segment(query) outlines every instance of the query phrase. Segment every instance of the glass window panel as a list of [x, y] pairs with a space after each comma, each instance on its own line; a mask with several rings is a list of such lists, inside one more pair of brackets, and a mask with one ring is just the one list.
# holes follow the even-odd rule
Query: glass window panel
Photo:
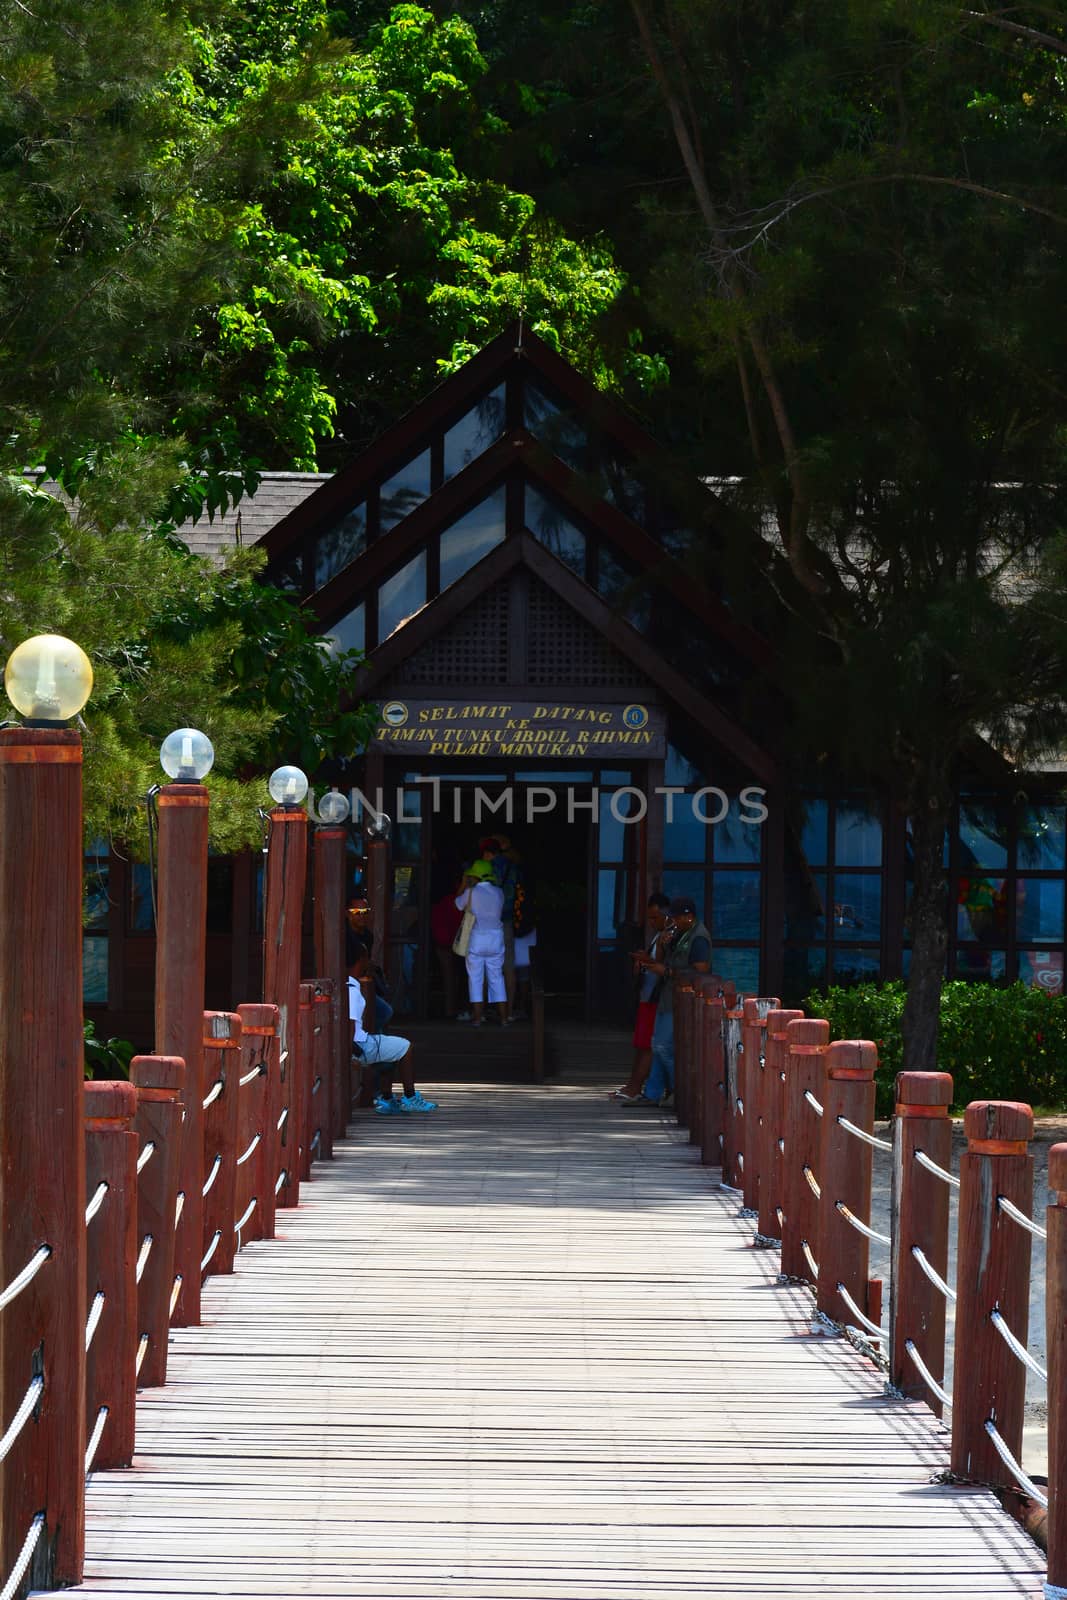
[[826, 933], [827, 874], [823, 872], [789, 875], [786, 884], [786, 939], [822, 939]]
[[598, 859], [603, 862], [620, 862], [624, 860], [625, 831], [627, 823], [619, 819], [628, 815], [631, 806], [636, 806], [636, 796], [626, 796], [616, 804], [617, 817], [611, 810], [611, 794], [602, 792], [599, 797], [599, 818]]
[[601, 492], [605, 500], [615, 506], [632, 520], [644, 525], [646, 518], [646, 500], [644, 486], [631, 476], [617, 458], [606, 456], [600, 462]]
[[801, 803], [801, 822], [800, 839], [802, 852], [809, 865], [820, 866], [828, 863], [828, 820], [829, 810], [827, 800], [819, 798], [804, 798]]
[[642, 590], [641, 582], [616, 560], [607, 548], [601, 544], [597, 553], [597, 569], [596, 586], [599, 594], [633, 626], [642, 632], [647, 629], [650, 616], [650, 595]]
[[878, 950], [840, 949], [834, 950], [832, 969], [833, 981], [843, 985], [870, 981], [878, 978], [880, 971], [880, 956]]
[[472, 508], [441, 534], [440, 542], [440, 584], [442, 590], [465, 574], [486, 554], [504, 540], [506, 528], [506, 489], [502, 486], [488, 497]]
[[383, 533], [395, 526], [430, 494], [431, 452], [427, 449], [381, 484], [379, 494], [379, 530]]
[[1020, 814], [1019, 824], [1017, 865], [1020, 869], [1042, 871], [1063, 871], [1065, 866], [1065, 811], [1062, 806], [1025, 807]]
[[272, 568], [270, 574], [270, 582], [276, 587], [290, 593], [301, 594], [303, 590], [304, 558], [301, 552]]
[[1006, 941], [1008, 926], [1006, 879], [979, 876], [957, 879], [957, 937], [962, 940], [973, 940], [983, 943]]
[[701, 785], [702, 779], [699, 771], [674, 745], [668, 745], [665, 767], [665, 785], [672, 786], [694, 787]]
[[361, 651], [365, 650], [365, 605], [361, 602], [330, 626], [330, 631], [323, 636], [331, 654], [337, 655], [353, 649]]
[[755, 871], [739, 870], [715, 871], [712, 875], [712, 915], [711, 930], [716, 941], [721, 939], [738, 940], [760, 938], [761, 873]]
[[[756, 863], [761, 859], [763, 824], [755, 820], [745, 821], [753, 816], [752, 807], [747, 804], [743, 807], [735, 796], [730, 801], [729, 809], [722, 821], [714, 825], [712, 830], [714, 858], [719, 863]], [[715, 815], [717, 811], [711, 809], [716, 797], [708, 797], [707, 806], [710, 815]]]
[[129, 872], [130, 894], [130, 917], [129, 928], [131, 933], [151, 933], [155, 927], [152, 902], [152, 881], [149, 865], [142, 863], [132, 863]]
[[1000, 870], [1008, 866], [1008, 808], [1002, 804], [965, 799], [960, 802], [959, 827], [960, 861], [964, 868], [975, 867]]
[[[812, 990], [825, 984], [827, 969], [826, 950], [821, 947], [801, 948], [790, 946], [784, 951], [783, 999], [786, 1006], [795, 1006], [805, 999]], [[717, 966], [717, 951], [712, 964]]]
[[233, 918], [232, 914], [233, 894], [233, 859], [227, 856], [210, 856], [207, 865], [207, 911], [206, 924], [207, 932], [213, 934], [227, 934], [232, 932]]
[[1016, 881], [1016, 938], [1021, 941], [1044, 942], [1062, 942], [1064, 937], [1064, 883], [1062, 878], [1044, 878], [1020, 876]]
[[582, 427], [552, 400], [534, 383], [527, 381], [524, 391], [524, 427], [574, 470], [580, 472], [585, 468], [588, 456], [588, 438]]
[[662, 797], [664, 812], [664, 858], [669, 861], [703, 863], [706, 859], [710, 828], [702, 819], [693, 805], [693, 797], [688, 794], [676, 794]]
[[625, 872], [619, 868], [598, 871], [597, 935], [599, 939], [615, 939], [619, 925], [625, 920]]
[[882, 827], [879, 817], [863, 803], [842, 803], [836, 807], [834, 837], [834, 859], [837, 866], [866, 867], [879, 867], [882, 860]]
[[565, 565], [584, 578], [585, 574], [586, 544], [585, 536], [556, 505], [532, 486], [527, 485], [525, 492], [525, 518], [527, 526], [536, 538]]
[[1064, 986], [1064, 955], [1062, 951], [1035, 951], [1019, 950], [1018, 955], [1019, 981], [1042, 989], [1051, 994], [1062, 995]]
[[83, 1000], [86, 1005], [106, 1005], [108, 1000], [109, 942], [105, 936], [83, 935], [82, 947], [83, 963]]
[[444, 480], [450, 479], [487, 450], [503, 434], [505, 422], [505, 386], [501, 385], [477, 402], [475, 406], [462, 417], [444, 434]]
[[424, 791], [419, 787], [403, 790], [403, 812], [405, 820], [395, 818], [391, 838], [393, 855], [397, 860], [417, 862], [421, 857], [423, 827], [421, 821], [413, 820], [422, 816]]
[[366, 507], [361, 503], [350, 511], [331, 528], [317, 535], [315, 545], [314, 588], [318, 589], [359, 556], [366, 549]]
[[426, 603], [426, 552], [421, 550], [414, 558], [380, 586], [378, 594], [378, 642], [383, 642]]
[[834, 872], [832, 883], [833, 900], [831, 937], [838, 942], [867, 942], [880, 940], [881, 922], [882, 880], [880, 875], [856, 872]]
[[633, 774], [631, 770], [612, 769], [602, 768], [600, 775], [600, 780], [604, 785], [627, 786], [633, 782]]
[[695, 869], [670, 869], [663, 872], [663, 893], [672, 898], [686, 896], [693, 899], [697, 907], [699, 920], [705, 920], [705, 912], [706, 878], [703, 870]]
[[87, 857], [83, 886], [83, 928], [88, 929], [102, 929], [106, 931], [110, 906], [109, 893], [110, 884], [108, 859], [104, 857]]
[[964, 947], [959, 949], [956, 954], [956, 976], [962, 979], [992, 981], [1005, 978], [1006, 972], [1006, 952], [1002, 950], [973, 949]]
[[727, 946], [715, 945], [713, 952], [712, 966], [716, 974], [733, 982], [739, 994], [755, 995], [759, 993], [760, 954], [756, 949], [733, 949]]

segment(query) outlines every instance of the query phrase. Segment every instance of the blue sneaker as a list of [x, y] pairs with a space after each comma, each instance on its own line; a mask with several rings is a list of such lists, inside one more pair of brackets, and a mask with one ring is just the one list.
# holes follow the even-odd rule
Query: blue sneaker
[[398, 1109], [406, 1113], [423, 1112], [430, 1112], [437, 1109], [437, 1103], [425, 1098], [419, 1091], [411, 1096], [401, 1096]]
[[380, 1096], [374, 1100], [374, 1110], [381, 1115], [395, 1115], [400, 1114], [403, 1108], [401, 1101], [394, 1096], [387, 1098]]

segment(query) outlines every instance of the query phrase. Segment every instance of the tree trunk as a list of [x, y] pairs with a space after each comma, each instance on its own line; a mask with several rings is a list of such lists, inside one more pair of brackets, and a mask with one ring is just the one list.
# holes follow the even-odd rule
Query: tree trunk
[[914, 807], [911, 818], [914, 861], [914, 883], [910, 914], [912, 958], [902, 1025], [904, 1070], [936, 1070], [940, 1002], [947, 946], [947, 882], [943, 859], [943, 841], [949, 817], [950, 802], [944, 785], [932, 785]]

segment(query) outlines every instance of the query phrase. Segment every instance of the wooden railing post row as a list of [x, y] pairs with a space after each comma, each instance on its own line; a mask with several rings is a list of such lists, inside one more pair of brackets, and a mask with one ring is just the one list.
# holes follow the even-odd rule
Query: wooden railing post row
[[943, 1404], [929, 1388], [907, 1351], [910, 1342], [939, 1386], [944, 1383], [946, 1307], [945, 1297], [924, 1273], [912, 1251], [917, 1247], [941, 1278], [947, 1277], [948, 1263], [950, 1184], [924, 1168], [915, 1156], [918, 1150], [947, 1172], [950, 1166], [952, 1126], [949, 1114], [953, 1093], [953, 1080], [947, 1073], [912, 1071], [897, 1074], [893, 1136], [892, 1227], [893, 1251], [890, 1306], [890, 1382], [908, 1398], [924, 1400], [940, 1418]]
[[678, 973], [673, 983], [674, 1030], [673, 1039], [674, 1065], [674, 1107], [678, 1124], [684, 1127], [688, 1125], [693, 1069], [692, 1064], [693, 1008], [695, 1000], [694, 974], [687, 969]]
[[314, 945], [316, 970], [332, 981], [331, 1015], [332, 1029], [330, 1055], [330, 1103], [333, 1120], [329, 1145], [345, 1137], [351, 1113], [351, 1035], [347, 1012], [347, 970], [345, 964], [345, 889], [347, 858], [347, 829], [321, 826], [314, 831]]
[[86, 1373], [86, 1428], [91, 1439], [102, 1407], [107, 1410], [91, 1465], [100, 1469], [127, 1467], [132, 1463], [135, 1439], [136, 1355], [138, 1341], [136, 1264], [138, 1251], [137, 1163], [139, 1140], [134, 1126], [138, 1100], [136, 1088], [128, 1082], [86, 1082], [85, 1089], [86, 1191], [91, 1204], [102, 1185], [106, 1185], [100, 1207], [87, 1223], [87, 1303], [88, 1307]]
[[1049, 1587], [1067, 1589], [1067, 1143], [1052, 1145], [1048, 1157], [1048, 1177], [1046, 1299], [1048, 1463], [1048, 1506], [1047, 1538]]
[[736, 993], [732, 999], [724, 993], [723, 1038], [723, 1121], [722, 1182], [733, 1189], [741, 1189], [743, 1165], [743, 1134], [741, 1114], [737, 1102], [741, 1089], [742, 1039], [743, 1009], [736, 1004]]
[[804, 1017], [800, 1010], [777, 1008], [768, 1012], [764, 1042], [764, 1067], [761, 1079], [761, 1091], [757, 1106], [760, 1125], [758, 1211], [758, 1233], [765, 1239], [781, 1239], [780, 1211], [784, 1212], [783, 1191], [784, 1169], [783, 1152], [778, 1143], [785, 1140], [785, 1087], [784, 1078], [788, 1023]]
[[203, 1276], [232, 1273], [236, 1254], [235, 1236], [238, 1140], [240, 1107], [239, 1077], [242, 1025], [239, 1013], [207, 1011], [203, 1013], [203, 1041], [206, 1084], [204, 1126], [205, 1140], [201, 1183], [204, 1202], [201, 1272]]
[[180, 1187], [185, 1197], [177, 1234], [176, 1270], [182, 1281], [173, 1320], [176, 1327], [199, 1324], [203, 1219], [202, 1183], [204, 1082], [202, 1036], [205, 983], [209, 793], [201, 784], [181, 782], [164, 786], [158, 796], [158, 889], [155, 988], [156, 1053], [183, 1059], [185, 1068]]
[[871, 1040], [833, 1041], [826, 1051], [816, 1173], [821, 1189], [819, 1203], [817, 1309], [838, 1325], [857, 1322], [850, 1299], [861, 1315], [872, 1316], [868, 1293], [870, 1240], [849, 1221], [843, 1207], [865, 1225], [870, 1227], [873, 1168], [873, 1147], [843, 1127], [843, 1119], [868, 1134], [873, 1134], [877, 1048]]
[[743, 1104], [739, 1130], [742, 1176], [743, 1203], [746, 1210], [758, 1213], [759, 1197], [761, 1141], [759, 1120], [763, 1094], [761, 1080], [764, 1069], [763, 1058], [768, 1015], [780, 1005], [777, 997], [749, 997], [742, 1004], [742, 1052], [739, 1073], [738, 1097]]
[[[239, 1074], [238, 1169], [235, 1205], [238, 1222], [254, 1199], [256, 1206], [241, 1229], [241, 1242], [273, 1237], [275, 1209], [273, 1178], [276, 1173], [275, 1142], [270, 1123], [271, 1077], [277, 1073], [277, 1007], [260, 1003], [243, 1003], [236, 1008], [242, 1024]], [[242, 1083], [254, 1071], [255, 1076]]]
[[1032, 1235], [999, 1208], [1001, 1196], [1030, 1217], [1033, 1197], [1033, 1163], [1028, 1147], [1034, 1131], [1031, 1107], [1019, 1102], [975, 1101], [967, 1106], [963, 1122], [968, 1143], [960, 1164], [951, 1469], [960, 1478], [1008, 1488], [1018, 1487], [985, 1429], [990, 1420], [1016, 1461], [1021, 1459], [1026, 1370], [990, 1319], [997, 1310], [1019, 1342], [1027, 1343]]
[[702, 1162], [706, 1127], [708, 1089], [707, 1080], [709, 1055], [706, 999], [713, 985], [718, 989], [718, 980], [709, 975], [699, 975], [695, 978], [691, 1015], [690, 1050], [691, 1072], [691, 1107], [689, 1119], [689, 1143], [700, 1146]]
[[306, 980], [299, 985], [298, 1022], [298, 1053], [301, 1064], [297, 1121], [298, 1139], [298, 1174], [301, 1181], [309, 1179], [311, 1162], [310, 1144], [312, 1135], [311, 1125], [313, 1080], [315, 1072], [314, 1047], [314, 983]]
[[829, 1023], [822, 1019], [800, 1018], [786, 1024], [785, 1109], [782, 1252], [781, 1271], [786, 1276], [806, 1279], [815, 1285], [817, 1275], [805, 1255], [805, 1244], [818, 1264], [819, 1214], [817, 1200], [804, 1176], [805, 1166], [813, 1172], [818, 1160], [820, 1119], [805, 1098], [806, 1091], [820, 1101], [829, 1039]]
[[153, 1243], [137, 1287], [136, 1329], [138, 1352], [146, 1341], [135, 1370], [138, 1387], [158, 1387], [166, 1383], [169, 1328], [171, 1324], [172, 1302], [181, 1287], [176, 1282], [176, 1242], [179, 1195], [184, 1216], [185, 1195], [180, 1189], [183, 1133], [185, 1063], [178, 1057], [147, 1055], [132, 1058], [129, 1078], [137, 1093], [136, 1129], [139, 1141], [136, 1223], [136, 1244], [151, 1234]]
[[299, 1056], [298, 1025], [303, 905], [306, 885], [308, 816], [303, 808], [278, 806], [270, 811], [270, 831], [266, 867], [264, 930], [264, 1000], [278, 1007], [279, 1071], [272, 1083], [271, 1115], [276, 1133], [279, 1166], [273, 1177], [277, 1208], [297, 1205], [299, 1197], [299, 1086], [303, 1069]]
[[721, 1166], [724, 1162], [724, 1130], [726, 1087], [725, 1082], [725, 1052], [724, 1045], [725, 1005], [719, 980], [712, 977], [704, 994], [702, 1031], [704, 1036], [702, 1053], [705, 1084], [703, 1125], [701, 1143], [701, 1160], [704, 1165]]
[[0, 1354], [0, 1426], [9, 1427], [37, 1378], [44, 1384], [30, 1420], [0, 1468], [0, 1583], [12, 1573], [28, 1536], [35, 1538], [27, 1579], [41, 1589], [80, 1582], [84, 1562], [86, 1241], [83, 1100], [81, 739], [75, 730], [19, 727], [0, 730], [0, 1232], [0, 1290], [8, 1290], [36, 1257], [41, 1263], [31, 1283], [4, 1308]]
[[333, 1025], [333, 981], [327, 977], [314, 980], [312, 1020], [314, 1041], [310, 1120], [311, 1138], [309, 1160], [333, 1159], [333, 1061], [335, 1037]]

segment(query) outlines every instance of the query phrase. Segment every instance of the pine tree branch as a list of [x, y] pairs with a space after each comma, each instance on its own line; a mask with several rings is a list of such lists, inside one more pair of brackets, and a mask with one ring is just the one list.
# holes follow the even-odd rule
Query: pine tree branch
[[962, 14], [966, 17], [1019, 37], [1067, 58], [1067, 41], [1016, 22], [1011, 22], [1003, 13], [992, 13], [964, 10]]

